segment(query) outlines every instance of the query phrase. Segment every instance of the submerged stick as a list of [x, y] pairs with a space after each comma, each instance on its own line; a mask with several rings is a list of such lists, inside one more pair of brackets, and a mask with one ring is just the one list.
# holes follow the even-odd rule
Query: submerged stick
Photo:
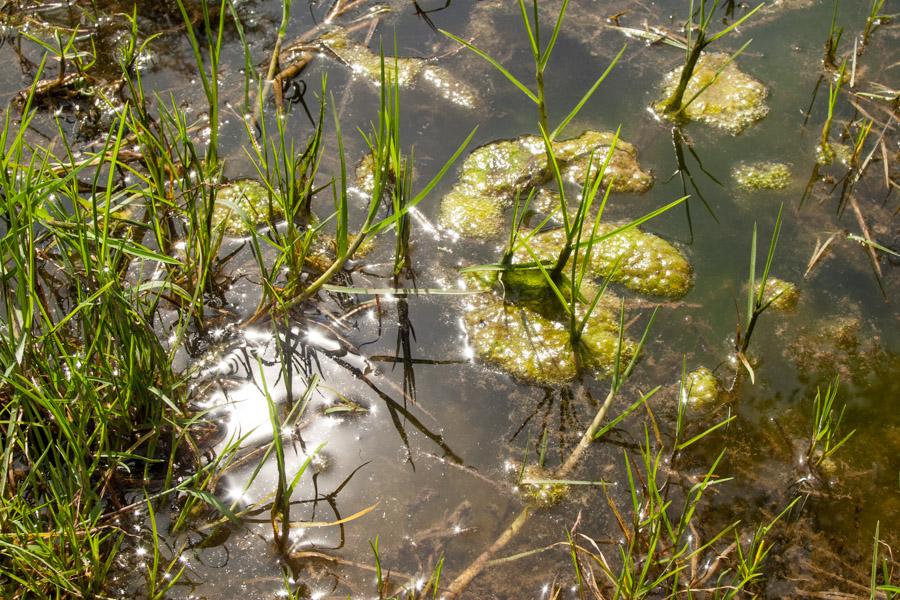
[[[465, 590], [474, 578], [478, 576], [489, 564], [492, 560], [494, 555], [504, 548], [526, 524], [534, 509], [526, 505], [512, 522], [500, 535], [490, 547], [483, 552], [461, 573], [451, 582], [443, 597], [449, 599], [458, 598]], [[567, 459], [554, 474], [554, 479], [565, 479], [575, 468], [593, 440], [615, 397], [617, 387], [613, 385], [604, 402], [595, 415], [591, 423]]]

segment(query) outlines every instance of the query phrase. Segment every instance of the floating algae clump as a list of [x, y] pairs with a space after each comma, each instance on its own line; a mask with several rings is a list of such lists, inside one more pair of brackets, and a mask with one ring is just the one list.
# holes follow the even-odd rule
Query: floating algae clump
[[[265, 220], [270, 206], [268, 189], [256, 180], [245, 179], [233, 182], [217, 190], [215, 207], [213, 211], [212, 220], [214, 228], [222, 224], [227, 235], [240, 236], [247, 235], [255, 225]], [[270, 207], [277, 216], [281, 214], [280, 206], [273, 202]]]
[[732, 176], [741, 187], [748, 190], [771, 190], [784, 189], [790, 184], [791, 178], [790, 168], [786, 164], [771, 162], [759, 162], [757, 163], [741, 163], [732, 171]]
[[540, 508], [549, 508], [557, 504], [565, 498], [569, 491], [569, 484], [553, 481], [545, 470], [535, 464], [525, 467], [522, 480], [518, 488], [525, 500], [529, 503]]
[[[617, 348], [619, 322], [611, 304], [616, 301], [604, 298], [589, 318], [582, 337], [577, 358], [570, 341], [568, 322], [564, 319], [551, 318], [527, 304], [520, 306], [507, 303], [497, 295], [489, 293], [474, 296], [464, 316], [469, 342], [475, 354], [480, 360], [498, 367], [516, 377], [527, 381], [552, 384], [570, 381], [577, 375], [579, 364], [588, 370], [608, 376], [614, 368]], [[635, 343], [626, 337], [622, 345], [622, 360], [627, 362], [634, 353]]]
[[[381, 56], [374, 53], [366, 47], [352, 40], [344, 28], [335, 28], [319, 38], [320, 42], [342, 62], [349, 66], [354, 73], [361, 75], [377, 83], [381, 81]], [[396, 78], [398, 85], [405, 87], [409, 86], [422, 70], [426, 63], [424, 59], [418, 58], [404, 58], [384, 56], [385, 76], [394, 74], [396, 65]]]
[[[780, 311], [789, 311], [796, 307], [799, 297], [799, 290], [795, 284], [776, 278], [768, 278], [766, 282], [763, 304], [771, 301], [770, 307]], [[757, 282], [755, 289], [758, 295], [760, 282]]]
[[494, 196], [486, 195], [464, 187], [458, 186], [445, 196], [441, 205], [440, 216], [440, 223], [463, 237], [493, 237], [500, 233], [503, 223], [503, 208]]
[[[442, 201], [442, 225], [466, 237], [487, 238], [497, 234], [502, 226], [502, 210], [511, 206], [513, 196], [517, 190], [524, 194], [530, 188], [543, 185], [551, 179], [542, 139], [535, 136], [526, 136], [513, 140], [504, 140], [488, 144], [474, 150], [463, 163], [458, 182]], [[576, 181], [584, 180], [592, 151], [594, 168], [598, 168], [609, 152], [614, 135], [606, 132], [586, 131], [577, 137], [554, 143], [554, 149], [557, 160], [569, 179]], [[604, 185], [612, 185], [614, 191], [638, 193], [647, 191], [653, 183], [652, 175], [640, 168], [636, 150], [630, 143], [619, 140], [604, 176]]]
[[[479, 95], [473, 88], [444, 69], [430, 64], [424, 58], [384, 56], [385, 76], [394, 76], [399, 86], [410, 87], [418, 81], [430, 86], [443, 98], [465, 108], [474, 108], [479, 102]], [[345, 29], [337, 27], [331, 30], [319, 39], [320, 43], [342, 62], [349, 66], [353, 72], [377, 84], [381, 83], [381, 56], [373, 52], [367, 47], [351, 39]]]
[[719, 384], [717, 379], [710, 369], [706, 367], [701, 367], [687, 374], [684, 383], [684, 394], [683, 401], [696, 406], [707, 406], [712, 404], [718, 399], [719, 391]]
[[550, 176], [547, 172], [543, 146], [532, 142], [537, 138], [525, 138], [516, 140], [505, 140], [491, 143], [477, 148], [466, 158], [463, 164], [458, 186], [464, 186], [481, 193], [502, 196], [512, 194], [515, 190], [541, 183]]
[[[701, 56], [692, 75], [685, 92], [685, 105], [681, 114], [691, 120], [701, 121], [737, 134], [753, 123], [768, 115], [769, 109], [765, 102], [767, 91], [762, 83], [741, 71], [729, 55], [721, 53], [709, 53]], [[663, 81], [665, 99], [656, 105], [657, 110], [672, 95], [677, 87], [682, 70], [680, 66], [666, 75]]]
[[[693, 276], [691, 265], [679, 250], [663, 239], [634, 227], [595, 244], [592, 249], [591, 267], [596, 277], [610, 277], [612, 282], [619, 283], [638, 293], [675, 298], [685, 295], [691, 287]], [[564, 243], [564, 232], [560, 229], [534, 235], [532, 247], [539, 259], [553, 260]], [[597, 232], [598, 237], [610, 232], [621, 225], [600, 223]], [[523, 262], [528, 260], [524, 255], [519, 258]], [[590, 232], [586, 229], [583, 240]], [[618, 260], [618, 267], [612, 272]]]
[[441, 97], [463, 108], [475, 108], [480, 102], [480, 98], [477, 92], [470, 86], [445, 69], [434, 65], [427, 65], [421, 72], [421, 81], [435, 89]]
[[853, 150], [848, 144], [834, 143], [828, 143], [824, 145], [820, 143], [816, 147], [816, 160], [818, 164], [825, 166], [837, 162], [841, 165], [846, 167], [851, 164], [853, 155]]
[[[593, 151], [593, 158], [591, 176], [593, 176], [606, 159], [615, 137], [613, 133], [608, 132], [586, 131], [578, 137], [556, 143], [554, 147], [556, 158], [567, 163], [566, 174], [569, 179], [578, 183], [583, 183]], [[604, 174], [604, 185], [611, 185], [614, 192], [643, 193], [649, 190], [653, 182], [652, 175], [640, 167], [635, 146], [620, 139], [616, 143], [615, 149]]]

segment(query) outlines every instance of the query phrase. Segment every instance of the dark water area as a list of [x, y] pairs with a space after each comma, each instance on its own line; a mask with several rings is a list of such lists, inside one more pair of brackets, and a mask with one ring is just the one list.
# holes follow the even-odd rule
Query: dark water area
[[[572, 529], [616, 570], [625, 539], [612, 506], [630, 507], [625, 455], [635, 464], [646, 439], [671, 444], [681, 373], [705, 366], [716, 375], [722, 390], [714, 404], [688, 407], [688, 436], [733, 416], [733, 420], [665, 464], [677, 507], [723, 451], [715, 485], [698, 505], [693, 534], [701, 544], [735, 521], [743, 544], [799, 497], [767, 538], [772, 545], [755, 592], [761, 597], [867, 598], [875, 529], [887, 546], [900, 549], [900, 283], [897, 256], [877, 249], [874, 265], [866, 246], [847, 235], [866, 236], [897, 252], [897, 90], [900, 86], [899, 23], [884, 21], [856, 59], [854, 87], [838, 102], [831, 138], [847, 143], [865, 117], [875, 122], [863, 152], [874, 158], [843, 199], [844, 165], [816, 166], [816, 147], [827, 112], [829, 79], [819, 82], [833, 4], [822, 0], [772, 2], [711, 50], [731, 53], [753, 38], [735, 63], [768, 88], [769, 115], [737, 135], [694, 121], [679, 132], [649, 108], [660, 98], [662, 77], [683, 62], [683, 50], [629, 36], [609, 25], [679, 32], [688, 11], [686, 1], [571, 1], [545, 81], [550, 123], [559, 123], [625, 43], [623, 57], [563, 136], [587, 130], [616, 131], [636, 147], [641, 167], [653, 173], [653, 187], [644, 194], [611, 194], [604, 219], [614, 222], [638, 217], [689, 193], [690, 200], [641, 226], [680, 249], [693, 268], [693, 286], [681, 299], [660, 299], [613, 286], [625, 302], [629, 334], [636, 339], [659, 304], [642, 356], [609, 413], [609, 420], [657, 385], [661, 390], [589, 448], [570, 479], [601, 485], [571, 485], [563, 502], [534, 512], [524, 529], [494, 558], [516, 557], [486, 569], [462, 596], [468, 598], [511, 598], [580, 597], [565, 534]], [[274, 461], [249, 460], [226, 469], [215, 492], [235, 510], [250, 508], [237, 523], [221, 524], [217, 513], [193, 520], [181, 533], [167, 533], [179, 513], [176, 500], [156, 509], [164, 545], [188, 566], [168, 598], [274, 598], [377, 598], [372, 541], [377, 538], [381, 564], [394, 584], [421, 588], [442, 556], [444, 581], [449, 582], [499, 536], [525, 503], [517, 482], [523, 460], [553, 469], [564, 463], [609, 391], [609, 379], [585, 374], [569, 384], [523, 382], [477, 357], [464, 319], [473, 299], [465, 295], [323, 293], [283, 324], [237, 329], [236, 324], [253, 312], [260, 294], [253, 258], [243, 240], [233, 239], [222, 250], [236, 252], [224, 303], [231, 313], [197, 350], [182, 349], [178, 361], [193, 374], [193, 398], [217, 426], [209, 450], [219, 452], [239, 437], [242, 450], [265, 447], [272, 437], [265, 391], [280, 405], [297, 402], [314, 374], [321, 382], [286, 441], [287, 472], [312, 459], [293, 496], [290, 557], [275, 552], [268, 508], [278, 476]], [[470, 107], [454, 103], [421, 80], [401, 89], [402, 144], [414, 150], [416, 190], [428, 182], [474, 127], [479, 127], [468, 149], [412, 215], [411, 267], [397, 287], [454, 290], [463, 286], [460, 268], [499, 260], [505, 234], [479, 239], [456, 235], [441, 224], [441, 201], [457, 180], [466, 153], [487, 143], [538, 133], [535, 106], [489, 64], [430, 27], [410, 1], [396, 1], [375, 19], [367, 2], [337, 19], [353, 39], [376, 51], [426, 59], [475, 91]], [[0, 8], [0, 104], [6, 105], [31, 84], [42, 51], [26, 34], [45, 39], [79, 25], [112, 62], [127, 31], [128, 4], [79, 3]], [[200, 139], [209, 139], [204, 97], [176, 3], [137, 2], [139, 40], [150, 40], [139, 65], [145, 88], [186, 108]], [[529, 84], [533, 81], [530, 52], [517, 5], [511, 2], [419, 2], [433, 24], [477, 45]], [[340, 121], [351, 171], [367, 151], [361, 135], [377, 117], [379, 88], [361, 71], [322, 50], [294, 80], [315, 117], [323, 75]], [[734, 356], [734, 333], [745, 308], [752, 231], [758, 226], [761, 265], [781, 205], [784, 219], [771, 275], [796, 284], [800, 295], [795, 309], [764, 312], [751, 340], [754, 384]], [[247, 157], [244, 46], [230, 23], [221, 59], [220, 151], [226, 179], [258, 176]], [[28, 135], [45, 144], [59, 143], [55, 115], [79, 148], [101, 144], [114, 115], [93, 92], [49, 95]], [[806, 462], [816, 394], [838, 376], [837, 406], [847, 405], [840, 431], [855, 432], [813, 477]], [[281, 17], [281, 4], [250, 0], [235, 3], [254, 69], [267, 66]], [[386, 232], [337, 284], [364, 288], [392, 288], [393, 234]], [[143, 544], [129, 537], [121, 550], [112, 590], [123, 597], [142, 597]], [[739, 163], [784, 162], [791, 173], [783, 190], [744, 190], [732, 175]], [[835, 20], [846, 28], [840, 50], [849, 56], [869, 14], [869, 2], [841, 2]], [[286, 46], [322, 21], [331, 5], [296, 1], [285, 37]], [[313, 129], [300, 102], [284, 116], [287, 133], [302, 146]], [[322, 184], [339, 172], [333, 124], [329, 118]], [[695, 561], [701, 573], [736, 539], [731, 532]], [[717, 28], [747, 13], [749, 3], [722, 2]], [[677, 174], [679, 138], [695, 189]], [[549, 1], [539, 11], [547, 35], [559, 5]], [[332, 210], [331, 192], [323, 192], [315, 208], [324, 219]], [[855, 94], [892, 89], [894, 104]], [[361, 191], [350, 222], [361, 223], [366, 204]], [[286, 367], [277, 340], [297, 344]], [[714, 597], [715, 578], [698, 587], [697, 597]], [[817, 245], [831, 239], [827, 253], [810, 267]], [[881, 13], [900, 14], [900, 2], [887, 1]], [[58, 65], [48, 61], [44, 77], [56, 77]], [[593, 578], [605, 581], [596, 562]], [[274, 109], [263, 117], [274, 127]]]

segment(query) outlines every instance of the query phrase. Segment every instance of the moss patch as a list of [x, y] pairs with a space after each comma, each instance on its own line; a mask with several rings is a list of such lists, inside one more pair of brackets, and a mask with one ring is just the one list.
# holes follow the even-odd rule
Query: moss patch
[[733, 177], [740, 187], [749, 190], [774, 190], [787, 188], [791, 181], [791, 172], [789, 166], [783, 163], [769, 162], [759, 162], [755, 163], [742, 163], [735, 167], [732, 172]]
[[[686, 89], [684, 100], [685, 104], [697, 96], [682, 112], [683, 116], [690, 120], [700, 121], [736, 134], [767, 115], [769, 110], [766, 103], [767, 89], [762, 83], [741, 71], [728, 55], [723, 53], [709, 53], [701, 56]], [[680, 66], [666, 75], [663, 81], [664, 94], [662, 100], [656, 104], [657, 110], [675, 92], [682, 70]]]

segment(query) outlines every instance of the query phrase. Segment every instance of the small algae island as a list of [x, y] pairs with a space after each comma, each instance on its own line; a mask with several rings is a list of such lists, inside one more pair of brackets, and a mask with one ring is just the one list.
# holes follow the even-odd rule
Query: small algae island
[[[444, 197], [441, 204], [440, 221], [442, 226], [466, 238], [494, 238], [502, 231], [504, 211], [512, 207], [515, 192], [542, 186], [552, 179], [543, 140], [535, 136], [525, 136], [517, 139], [493, 142], [476, 149], [465, 159], [456, 185]], [[593, 161], [592, 171], [607, 158], [615, 139], [615, 133], [586, 131], [579, 136], [554, 143], [553, 152], [565, 177], [572, 182], [580, 182], [593, 173], [588, 173], [589, 162]], [[617, 140], [603, 177], [603, 185], [611, 185], [616, 192], [643, 193], [651, 188], [653, 181], [652, 175], [640, 167], [636, 148], [628, 142]]]
[[[739, 134], [752, 124], [764, 118], [770, 112], [766, 100], [768, 92], [764, 84], [740, 70], [731, 56], [723, 53], [703, 53], [699, 59], [687, 85], [684, 95], [685, 100], [677, 114], [690, 121], [699, 121], [734, 134]], [[654, 107], [663, 114], [665, 105], [676, 90], [683, 69], [679, 68], [668, 73], [663, 80], [663, 98]]]
[[792, 175], [789, 165], [766, 161], [757, 163], [741, 163], [732, 170], [732, 176], [741, 188], [748, 190], [778, 190], [787, 188], [790, 184]]
[[[628, 361], [635, 351], [635, 341], [626, 336], [619, 337], [619, 300], [607, 292], [589, 312], [584, 312], [595, 289], [571, 290], [562, 278], [563, 295], [581, 294], [581, 298], [564, 311], [558, 305], [559, 295], [538, 268], [532, 266], [534, 261], [551, 264], [567, 243], [565, 231], [558, 227], [540, 231], [520, 231], [528, 245], [509, 255], [511, 269], [492, 279], [486, 274], [468, 278], [469, 286], [488, 291], [466, 300], [464, 320], [470, 346], [478, 359], [525, 381], [559, 384], [574, 379], [581, 371], [603, 376], [611, 375], [617, 359]], [[456, 186], [443, 197], [440, 223], [465, 240], [497, 237], [504, 229], [504, 211], [512, 207], [515, 197], [537, 192], [538, 208], [560, 217], [559, 194], [545, 187], [552, 178], [543, 139], [526, 135], [518, 139], [494, 142], [476, 149], [464, 160]], [[641, 295], [679, 299], [689, 291], [694, 274], [684, 254], [662, 238], [623, 224], [597, 223], [586, 274], [592, 282], [608, 281]], [[568, 184], [597, 179], [597, 185], [609, 188], [608, 192], [645, 193], [652, 185], [653, 177], [639, 166], [635, 147], [610, 133], [587, 131], [577, 137], [553, 143], [553, 157]], [[576, 340], [571, 337], [573, 321], [584, 321], [584, 328]], [[583, 239], [591, 238], [592, 230], [586, 224]], [[571, 271], [572, 256], [563, 271]]]

